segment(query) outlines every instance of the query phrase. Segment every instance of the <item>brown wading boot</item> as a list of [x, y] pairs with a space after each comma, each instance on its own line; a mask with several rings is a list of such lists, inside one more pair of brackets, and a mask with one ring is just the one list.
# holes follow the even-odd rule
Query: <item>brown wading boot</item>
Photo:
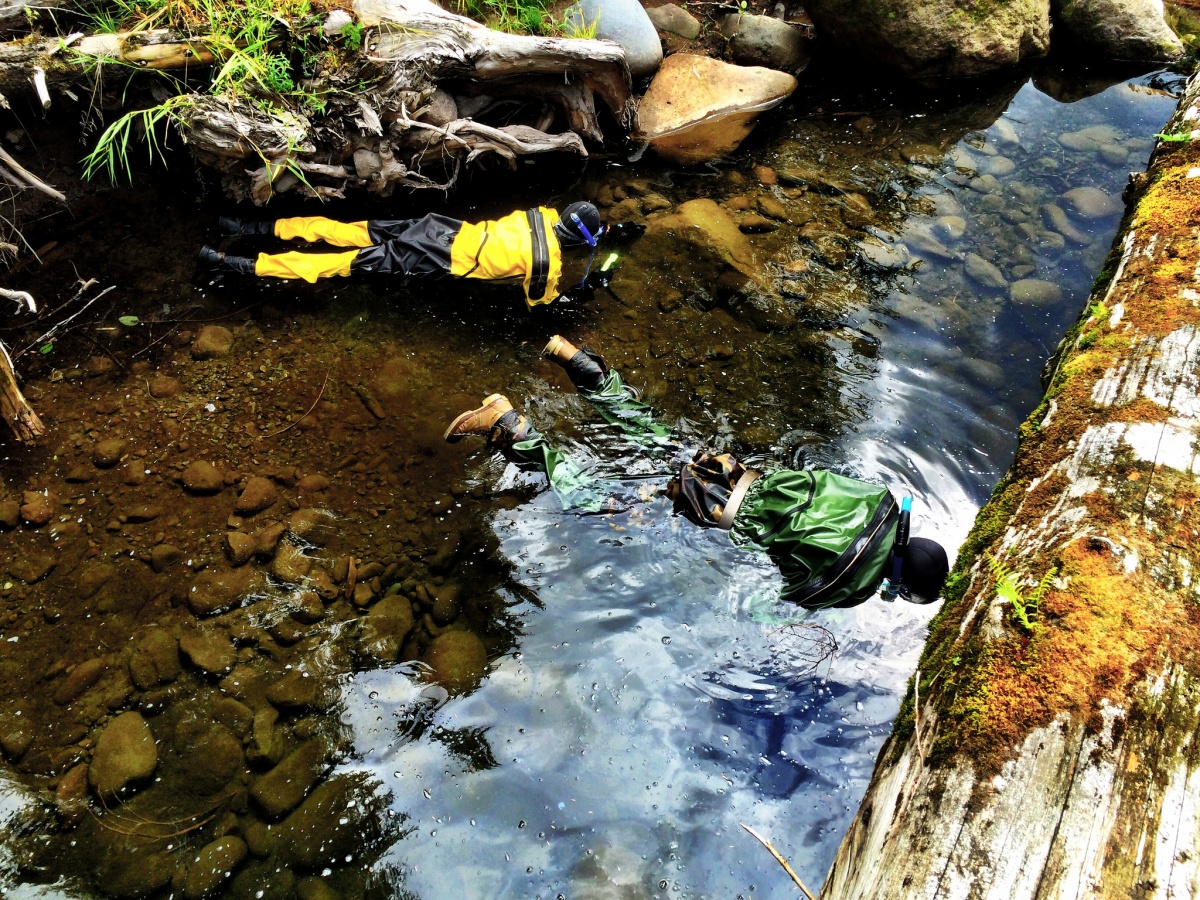
[[593, 391], [600, 387], [608, 373], [608, 368], [598, 354], [586, 349], [578, 348], [559, 335], [554, 335], [544, 349], [543, 354], [558, 363], [566, 372], [573, 384], [578, 390]]
[[462, 413], [454, 419], [444, 433], [444, 439], [449, 443], [455, 443], [465, 436], [472, 435], [488, 436], [499, 419], [505, 414], [514, 410], [511, 404], [503, 394], [496, 393], [486, 397], [479, 408]]

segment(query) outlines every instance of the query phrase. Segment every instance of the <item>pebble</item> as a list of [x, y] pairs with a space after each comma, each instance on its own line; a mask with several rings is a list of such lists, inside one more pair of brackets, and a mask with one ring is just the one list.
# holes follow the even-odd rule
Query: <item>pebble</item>
[[1116, 215], [1123, 211], [1123, 205], [1117, 200], [1098, 188], [1088, 186], [1077, 188], [1068, 191], [1063, 195], [1063, 199], [1070, 204], [1076, 213], [1084, 218], [1093, 219], [1103, 218]]
[[1065, 211], [1060, 207], [1054, 204], [1043, 204], [1042, 209], [1043, 217], [1047, 225], [1068, 240], [1083, 245], [1091, 243], [1092, 237], [1076, 228], [1070, 221]]
[[118, 464], [128, 448], [127, 442], [121, 439], [107, 439], [96, 444], [93, 449], [92, 456], [93, 464], [98, 468], [110, 468]]
[[211, 462], [199, 460], [188, 464], [182, 474], [182, 483], [185, 489], [191, 492], [201, 494], [212, 494], [218, 492], [224, 488], [224, 476]]
[[1016, 169], [1016, 164], [1009, 158], [1002, 156], [996, 156], [988, 159], [984, 165], [985, 172], [998, 178], [1002, 178], [1013, 173]]
[[999, 269], [976, 253], [968, 253], [966, 257], [965, 268], [967, 275], [980, 285], [986, 288], [1002, 289], [1007, 287], [1008, 283]]
[[221, 357], [228, 355], [232, 349], [233, 335], [229, 329], [223, 326], [215, 325], [206, 325], [201, 328], [192, 344], [190, 352], [193, 358], [197, 360], [203, 360]]
[[41, 551], [33, 550], [28, 550], [8, 562], [8, 572], [14, 577], [27, 584], [33, 584], [39, 582], [53, 571], [57, 564], [58, 559], [54, 551], [48, 550]]
[[315, 876], [308, 876], [298, 880], [295, 888], [298, 900], [341, 900], [340, 896], [333, 888], [329, 886], [323, 878]]
[[152, 521], [162, 515], [162, 510], [159, 506], [144, 504], [132, 507], [117, 517], [122, 518], [125, 522], [139, 524]]
[[27, 523], [36, 527], [43, 526], [51, 520], [54, 514], [55, 498], [51, 495], [38, 491], [24, 491], [23, 496], [23, 502], [20, 508], [21, 518]]
[[478, 637], [469, 631], [449, 631], [435, 638], [420, 657], [432, 670], [432, 677], [451, 694], [459, 694], [477, 687], [485, 673], [487, 662], [486, 650]]
[[182, 384], [179, 379], [170, 376], [160, 375], [150, 381], [149, 388], [150, 395], [156, 399], [165, 399], [176, 396], [182, 392], [183, 388]]
[[333, 517], [328, 512], [313, 508], [302, 508], [294, 512], [288, 519], [287, 530], [297, 537], [317, 546], [324, 546], [331, 535], [333, 528]]
[[766, 217], [780, 221], [787, 221], [789, 217], [787, 210], [781, 200], [771, 194], [763, 194], [758, 197], [756, 203], [759, 212]]
[[739, 221], [738, 226], [743, 233], [766, 233], [774, 230], [779, 227], [777, 222], [763, 216], [754, 214], [750, 214], [745, 216]]
[[164, 572], [184, 557], [184, 552], [172, 544], [156, 544], [150, 552], [150, 568], [158, 572]]
[[275, 485], [270, 479], [260, 476], [252, 476], [247, 481], [235, 504], [234, 511], [240, 515], [251, 515], [271, 507], [278, 499], [278, 491]]
[[179, 642], [179, 648], [195, 667], [210, 675], [225, 675], [231, 671], [236, 661], [236, 651], [232, 642], [227, 634], [211, 631], [192, 631], [181, 635]]
[[311, 474], [300, 479], [297, 483], [296, 488], [301, 493], [314, 493], [323, 491], [329, 488], [331, 483], [329, 478], [320, 474]]
[[131, 653], [128, 664], [129, 672], [133, 682], [140, 690], [146, 690], [174, 680], [180, 675], [181, 668], [178, 655], [178, 644], [175, 638], [163, 628], [154, 627], [149, 629], [138, 639]]
[[952, 243], [959, 241], [965, 234], [967, 227], [967, 222], [963, 217], [956, 215], [945, 215], [938, 218], [935, 228], [938, 235], [942, 238]]
[[1022, 279], [1012, 283], [1010, 287], [1010, 295], [1013, 302], [1020, 305], [1046, 305], [1058, 302], [1062, 297], [1062, 290], [1058, 285], [1044, 280], [1032, 279]]
[[232, 531], [226, 533], [226, 553], [234, 567], [243, 565], [252, 558], [256, 549], [256, 542], [254, 538], [242, 532]]
[[294, 544], [282, 541], [279, 545], [270, 570], [273, 575], [282, 581], [291, 584], [302, 583], [313, 566], [313, 560], [304, 554], [303, 550]]
[[320, 709], [326, 707], [328, 700], [323, 685], [319, 679], [306, 673], [294, 671], [281, 677], [267, 689], [266, 697], [274, 706], [290, 709]]
[[21, 506], [16, 500], [5, 500], [0, 502], [0, 529], [8, 530], [16, 527], [19, 523], [21, 519]]
[[242, 568], [224, 572], [207, 570], [199, 575], [188, 593], [188, 605], [195, 615], [207, 615], [227, 610], [240, 604], [242, 598], [249, 594], [259, 579], [259, 574], [253, 568]]
[[761, 185], [768, 186], [773, 186], [779, 183], [778, 176], [774, 169], [765, 165], [755, 165], [753, 169], [754, 175], [757, 180]]
[[103, 657], [98, 657], [82, 662], [73, 668], [56, 688], [52, 696], [55, 703], [65, 705], [76, 699], [97, 682], [103, 675], [107, 668], [107, 660]]

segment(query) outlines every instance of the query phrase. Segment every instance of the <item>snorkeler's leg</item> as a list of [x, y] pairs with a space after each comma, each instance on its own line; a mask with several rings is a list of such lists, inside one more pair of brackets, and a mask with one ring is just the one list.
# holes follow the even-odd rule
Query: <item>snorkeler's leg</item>
[[564, 507], [595, 511], [603, 508], [607, 493], [565, 453], [552, 445], [521, 413], [514, 409], [503, 395], [495, 394], [485, 398], [482, 407], [462, 413], [449, 425], [444, 436], [448, 442], [456, 442], [466, 435], [486, 436], [488, 447], [497, 451], [524, 471], [536, 471], [544, 474]]
[[562, 367], [577, 390], [600, 414], [607, 421], [619, 427], [630, 437], [640, 443], [662, 446], [668, 443], [671, 429], [657, 421], [653, 408], [639, 400], [635, 391], [626, 385], [617, 371], [608, 367], [599, 355], [585, 348], [577, 348], [560, 336], [553, 336], [543, 352]]

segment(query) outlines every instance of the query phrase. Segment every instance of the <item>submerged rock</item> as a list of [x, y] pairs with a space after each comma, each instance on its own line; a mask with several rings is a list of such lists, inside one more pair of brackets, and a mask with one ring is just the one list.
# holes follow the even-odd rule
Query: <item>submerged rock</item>
[[140, 713], [127, 712], [118, 716], [108, 724], [98, 739], [88, 774], [90, 785], [102, 799], [111, 798], [130, 784], [151, 776], [157, 765], [157, 751], [154, 735]]
[[1102, 218], [1115, 215], [1121, 212], [1124, 207], [1120, 202], [1100, 189], [1088, 186], [1073, 189], [1063, 194], [1063, 199], [1067, 201], [1078, 215], [1086, 219]]
[[1010, 295], [1013, 302], [1019, 305], [1048, 305], [1058, 302], [1062, 297], [1062, 291], [1060, 287], [1052, 282], [1036, 279], [1024, 279], [1011, 283]]
[[449, 631], [432, 640], [421, 659], [433, 669], [432, 677], [452, 694], [459, 694], [474, 688], [480, 683], [486, 670], [487, 660], [486, 649], [478, 637], [467, 631]]
[[218, 325], [205, 325], [200, 330], [191, 347], [191, 356], [197, 360], [202, 360], [226, 356], [231, 350], [233, 342], [233, 334], [229, 329]]
[[1163, 0], [1051, 0], [1056, 42], [1061, 41], [1088, 52], [1090, 60], [1098, 56], [1103, 59], [1122, 61], [1155, 62], [1170, 62], [1184, 55], [1184, 46], [1164, 20]]
[[749, 133], [760, 113], [779, 104], [795, 90], [797, 79], [785, 73], [759, 67], [736, 66], [706, 57], [689, 54], [673, 54], [663, 63], [642, 100], [639, 110], [640, 128], [637, 138], [647, 142], [662, 157], [681, 164], [693, 164], [721, 157], [733, 151]]
[[187, 875], [183, 883], [183, 896], [188, 900], [204, 900], [216, 893], [223, 883], [230, 878], [248, 855], [247, 845], [240, 837], [228, 836], [212, 842], [201, 849], [187, 871]]
[[342, 866], [369, 847], [379, 834], [379, 820], [364, 773], [335, 776], [315, 788], [305, 801], [277, 827], [279, 857], [286, 863], [306, 870], [318, 870], [324, 866]]
[[413, 627], [415, 619], [409, 599], [399, 593], [386, 597], [373, 607], [362, 623], [359, 639], [360, 653], [377, 663], [388, 663], [396, 661], [406, 638]]
[[879, 0], [869, 3], [852, 3], [845, 0], [806, 0], [804, 6], [823, 39], [862, 60], [864, 56], [898, 69], [913, 78], [972, 77], [1006, 69], [1047, 54], [1050, 40], [1049, 0], [1008, 0], [1002, 3], [979, 4], [966, 8], [960, 0], [928, 0], [916, 3], [911, 0]]
[[315, 738], [303, 744], [255, 782], [249, 791], [258, 808], [270, 819], [278, 819], [297, 807], [325, 772], [329, 749], [321, 738]]
[[173, 681], [181, 672], [177, 640], [163, 628], [152, 628], [139, 639], [130, 656], [128, 666], [132, 681], [142, 691]]

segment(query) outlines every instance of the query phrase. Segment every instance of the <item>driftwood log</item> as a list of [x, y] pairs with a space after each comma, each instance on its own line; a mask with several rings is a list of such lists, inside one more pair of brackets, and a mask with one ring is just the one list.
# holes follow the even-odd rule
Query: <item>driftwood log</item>
[[37, 414], [20, 391], [10, 357], [4, 346], [0, 342], [0, 416], [10, 427], [17, 440], [24, 442], [32, 441], [45, 433], [45, 428]]
[[[1044, 401], [1023, 427], [1016, 460], [979, 516], [962, 552], [895, 729], [881, 752], [867, 794], [833, 864], [822, 895], [829, 900], [856, 898], [1180, 898], [1200, 895], [1200, 470], [1200, 247], [1195, 234], [1200, 212], [1200, 83], [1193, 79], [1168, 130], [1191, 135], [1193, 140], [1160, 144], [1085, 314], [1059, 349]], [[1018, 606], [1031, 624], [1017, 622]]]
[[[483, 157], [498, 158], [513, 166], [519, 157], [555, 151], [587, 156], [587, 146], [604, 143], [604, 114], [624, 138], [635, 111], [623, 49], [612, 42], [509, 35], [446, 11], [427, 0], [356, 0], [353, 14], [367, 30], [363, 48], [354, 61], [319, 71], [307, 87], [326, 102], [321, 114], [300, 107], [268, 113], [251, 103], [193, 93], [172, 101], [171, 118], [202, 162], [221, 171], [230, 193], [262, 203], [286, 189], [329, 198], [356, 187], [387, 196], [396, 186], [449, 188], [463, 167]], [[37, 70], [51, 87], [76, 81], [100, 67], [128, 73], [129, 67], [176, 71], [208, 66], [217, 60], [203, 36], [158, 31], [29, 40], [0, 45], [0, 94], [28, 89]]]

